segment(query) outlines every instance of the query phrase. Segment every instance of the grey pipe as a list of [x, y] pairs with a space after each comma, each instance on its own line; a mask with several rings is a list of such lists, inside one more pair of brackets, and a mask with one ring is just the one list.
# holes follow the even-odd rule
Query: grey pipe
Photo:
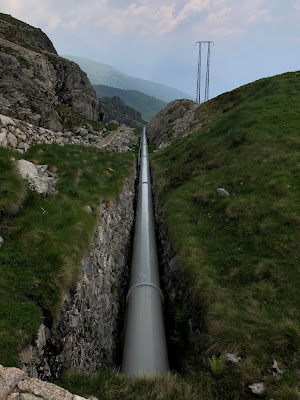
[[160, 288], [158, 263], [155, 233], [151, 186], [148, 158], [146, 131], [144, 127], [140, 147], [140, 156], [139, 181], [137, 199], [137, 207], [132, 260], [130, 285], [127, 297], [127, 305], [122, 367], [122, 372], [129, 376], [138, 376], [144, 374], [161, 374], [169, 370], [163, 315], [163, 295]]

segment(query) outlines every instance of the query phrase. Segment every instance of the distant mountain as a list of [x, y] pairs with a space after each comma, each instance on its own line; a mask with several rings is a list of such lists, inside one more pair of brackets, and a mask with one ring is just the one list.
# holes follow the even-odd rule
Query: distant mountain
[[64, 55], [63, 57], [78, 64], [83, 71], [87, 73], [89, 79], [93, 85], [104, 85], [117, 88], [131, 90], [136, 90], [161, 100], [167, 103], [176, 99], [183, 99], [181, 98], [191, 99], [191, 96], [181, 91], [163, 84], [158, 83], [130, 76], [122, 72], [111, 66], [104, 64], [95, 61], [80, 57]]
[[108, 121], [115, 120], [120, 124], [124, 124], [135, 127], [140, 129], [147, 124], [142, 118], [141, 113], [130, 107], [126, 104], [123, 100], [116, 96], [112, 97], [103, 97], [101, 100], [101, 105], [103, 110], [105, 114], [105, 121], [110, 122]]
[[166, 107], [167, 103], [135, 90], [126, 90], [107, 86], [103, 85], [93, 85], [96, 92], [98, 98], [118, 96], [120, 98], [129, 106], [133, 108], [141, 113], [144, 120], [148, 122], [160, 111]]

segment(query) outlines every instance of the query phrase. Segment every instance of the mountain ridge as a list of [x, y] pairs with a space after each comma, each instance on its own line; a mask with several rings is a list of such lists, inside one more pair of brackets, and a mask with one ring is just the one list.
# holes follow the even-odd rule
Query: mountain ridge
[[62, 55], [60, 56], [78, 64], [83, 71], [87, 73], [89, 79], [93, 85], [104, 85], [121, 89], [132, 90], [136, 90], [159, 99], [160, 100], [167, 102], [180, 98], [191, 98], [191, 96], [184, 92], [161, 83], [154, 82], [147, 80], [130, 76], [107, 64], [103, 64], [86, 58], [68, 55]]
[[114, 97], [116, 96], [122, 99], [128, 106], [133, 108], [141, 113], [144, 120], [148, 122], [160, 111], [167, 106], [167, 103], [145, 94], [136, 90], [128, 90], [116, 88], [104, 85], [93, 85], [94, 90], [95, 89], [97, 97], [101, 100], [104, 97]]

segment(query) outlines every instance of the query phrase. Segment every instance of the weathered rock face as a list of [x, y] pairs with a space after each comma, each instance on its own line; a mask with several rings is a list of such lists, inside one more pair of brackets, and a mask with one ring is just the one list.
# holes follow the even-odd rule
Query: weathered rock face
[[182, 136], [186, 136], [198, 129], [201, 128], [202, 124], [191, 124], [194, 120], [195, 112], [200, 105], [192, 101], [183, 99], [185, 100], [176, 100], [168, 104], [167, 107], [154, 116], [147, 126], [147, 135], [150, 140], [155, 143], [158, 149], [166, 148], [170, 144], [172, 140]]
[[[98, 121], [102, 120], [103, 115], [100, 102], [85, 73], [80, 69], [78, 65], [56, 55], [55, 49], [50, 52], [44, 51], [37, 52], [21, 46], [22, 41], [12, 34], [12, 39], [7, 33], [3, 35], [0, 30], [0, 112], [5, 115], [20, 119], [33, 124], [55, 130], [62, 130], [62, 124], [56, 108], [61, 103], [68, 106], [72, 110], [89, 119]], [[17, 44], [6, 39], [17, 40]], [[50, 47], [42, 44], [42, 49]]]
[[[44, 382], [38, 379], [29, 378], [27, 374], [19, 369], [15, 368], [6, 368], [0, 365], [0, 400], [72, 400], [86, 400], [78, 395], [72, 395], [69, 391], [48, 382]], [[98, 400], [94, 396], [92, 400]]]
[[19, 45], [25, 47], [36, 48], [37, 51], [46, 51], [53, 54], [58, 55], [51, 41], [44, 32], [10, 16], [9, 14], [0, 13], [0, 35], [6, 39]]
[[116, 96], [112, 97], [103, 97], [101, 100], [102, 107], [105, 114], [105, 121], [115, 120], [121, 124], [125, 124], [139, 128], [141, 128], [147, 124], [145, 121], [143, 121], [141, 113], [137, 111], [133, 108], [128, 106], [121, 98]]
[[131, 246], [131, 231], [133, 226], [134, 214], [135, 181], [136, 170], [124, 187], [119, 199], [110, 207], [103, 203], [102, 208], [94, 238], [93, 247], [81, 262], [82, 272], [75, 289], [66, 296], [62, 309], [60, 320], [57, 326], [52, 332], [44, 325], [40, 327], [36, 344], [24, 350], [21, 354], [22, 367], [30, 376], [51, 379], [55, 378], [63, 368], [82, 368], [93, 373], [100, 368], [113, 366], [116, 360], [117, 352], [119, 346], [125, 311], [125, 301]]

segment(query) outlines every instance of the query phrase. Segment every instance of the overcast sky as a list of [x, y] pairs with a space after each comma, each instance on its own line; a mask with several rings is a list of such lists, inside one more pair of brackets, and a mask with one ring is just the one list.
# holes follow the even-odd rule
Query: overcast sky
[[138, 0], [134, 1], [124, 0], [0, 0], [0, 10], [41, 29], [50, 37], [59, 54], [67, 54], [85, 57], [111, 65], [130, 75], [167, 84], [189, 93], [194, 96], [196, 91], [197, 59], [198, 55], [195, 42], [201, 40], [211, 40], [215, 42], [211, 57], [211, 83], [210, 98], [214, 96], [260, 78], [286, 72], [300, 69], [300, 0]]

